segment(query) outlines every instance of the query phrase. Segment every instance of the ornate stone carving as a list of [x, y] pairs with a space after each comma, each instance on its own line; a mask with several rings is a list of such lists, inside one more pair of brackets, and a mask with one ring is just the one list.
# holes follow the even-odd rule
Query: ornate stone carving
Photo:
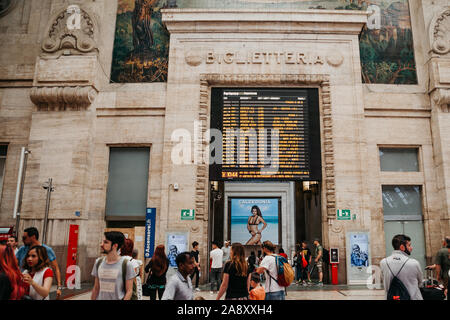
[[344, 56], [340, 52], [336, 51], [338, 52], [329, 52], [326, 58], [327, 63], [331, 66], [333, 67], [337, 67], [341, 66], [344, 60]]
[[59, 110], [77, 110], [86, 109], [94, 100], [97, 94], [97, 90], [91, 86], [78, 86], [74, 87], [33, 87], [30, 94], [31, 101], [38, 107], [38, 109], [43, 111], [47, 110], [51, 111], [52, 110], [58, 111]]
[[[323, 145], [325, 146], [323, 154], [323, 163], [324, 169], [323, 184], [326, 197], [326, 217], [328, 221], [336, 219], [336, 203], [335, 180], [334, 154], [333, 139], [333, 125], [331, 105], [331, 96], [329, 75], [321, 74], [244, 74], [200, 74], [200, 91], [199, 118], [202, 124], [202, 128], [206, 130], [208, 122], [209, 110], [209, 87], [213, 85], [233, 85], [237, 86], [254, 85], [260, 85], [281, 86], [287, 84], [303, 86], [316, 86], [320, 88], [319, 92], [322, 109], [321, 120], [323, 124]], [[199, 218], [207, 219], [205, 213], [208, 206], [208, 193], [207, 164], [197, 165], [196, 192], [196, 207]], [[197, 150], [207, 150], [205, 147]], [[202, 139], [205, 144], [207, 139]]]
[[187, 64], [194, 67], [200, 65], [202, 62], [202, 58], [197, 52], [193, 50], [190, 50], [185, 53], [185, 60]]
[[42, 45], [42, 50], [46, 53], [53, 54], [57, 53], [66, 55], [77, 54], [79, 55], [97, 51], [97, 46], [95, 38], [96, 34], [94, 21], [88, 13], [76, 5], [70, 5], [68, 8], [56, 16], [46, 33]]
[[444, 55], [450, 52], [450, 8], [443, 12], [436, 18], [435, 18], [431, 24], [431, 28], [430, 32], [432, 32], [430, 38], [432, 42], [431, 47], [433, 52], [437, 54]]
[[434, 102], [442, 112], [449, 112], [450, 106], [450, 89], [437, 89], [431, 95]]
[[332, 227], [330, 228], [333, 233], [337, 233], [338, 234], [342, 232], [343, 230], [343, 226], [342, 224], [337, 222], [338, 221], [334, 221], [331, 223], [328, 224]]

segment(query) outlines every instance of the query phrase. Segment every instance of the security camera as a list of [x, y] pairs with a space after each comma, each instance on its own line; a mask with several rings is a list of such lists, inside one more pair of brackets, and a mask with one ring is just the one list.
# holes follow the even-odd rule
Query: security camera
[[178, 183], [174, 183], [173, 186], [174, 190], [177, 191], [179, 190], [179, 186]]

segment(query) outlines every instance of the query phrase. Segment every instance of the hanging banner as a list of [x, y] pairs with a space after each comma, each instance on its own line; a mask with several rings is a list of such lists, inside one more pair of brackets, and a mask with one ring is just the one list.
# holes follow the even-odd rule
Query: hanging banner
[[147, 208], [146, 211], [145, 237], [145, 245], [144, 250], [145, 254], [145, 258], [151, 258], [153, 255], [154, 251], [155, 235], [156, 213], [156, 208]]

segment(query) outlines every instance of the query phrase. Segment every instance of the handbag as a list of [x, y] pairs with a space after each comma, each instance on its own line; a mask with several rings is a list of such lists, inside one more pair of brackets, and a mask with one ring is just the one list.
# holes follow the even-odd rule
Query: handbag
[[145, 296], [150, 296], [150, 285], [147, 284], [147, 283], [143, 283], [145, 284], [142, 284], [142, 295]]
[[308, 263], [305, 258], [306, 257], [302, 256], [302, 264], [303, 268], [306, 268], [308, 264]]

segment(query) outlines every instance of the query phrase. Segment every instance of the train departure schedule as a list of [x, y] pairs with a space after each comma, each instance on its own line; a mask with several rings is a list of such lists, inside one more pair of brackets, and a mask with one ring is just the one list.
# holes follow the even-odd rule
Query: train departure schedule
[[311, 178], [310, 152], [311, 136], [311, 119], [309, 92], [307, 89], [266, 89], [236, 88], [234, 89], [217, 89], [221, 91], [214, 95], [212, 112], [216, 112], [214, 119], [218, 129], [222, 130], [222, 160], [214, 166], [217, 172], [210, 172], [219, 179], [228, 180], [267, 179], [300, 180], [307, 180]]

